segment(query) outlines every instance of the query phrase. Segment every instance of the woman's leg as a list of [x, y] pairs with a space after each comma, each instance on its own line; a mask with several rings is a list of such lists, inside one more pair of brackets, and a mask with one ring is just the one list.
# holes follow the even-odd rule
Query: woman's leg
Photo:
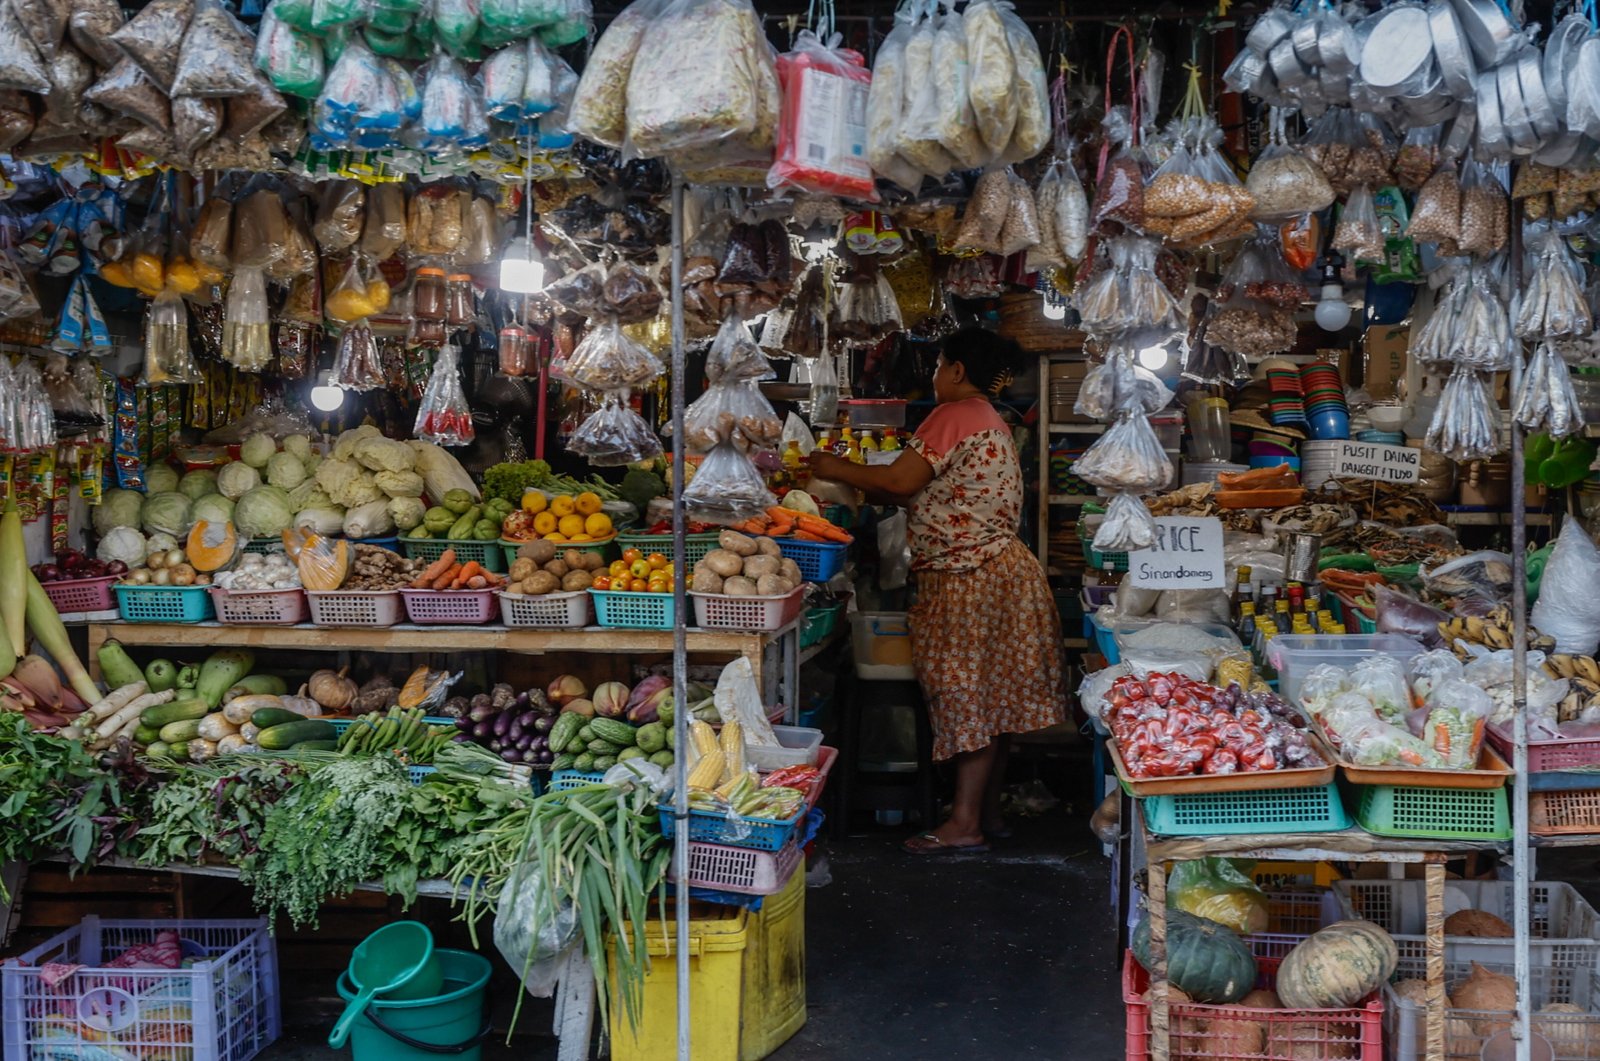
[[995, 737], [992, 747], [996, 749], [985, 788], [981, 822], [982, 831], [991, 838], [997, 835], [1005, 837], [1010, 835], [1010, 830], [1006, 827], [1001, 805], [1001, 797], [1005, 782], [1010, 750], [1010, 734], [1003, 734]]
[[931, 832], [938, 842], [919, 836], [907, 841], [906, 848], [916, 850], [954, 846], [969, 846], [985, 842], [982, 825], [987, 790], [996, 760], [1000, 753], [1000, 742], [994, 741], [981, 750], [958, 753], [954, 758], [956, 773], [956, 788], [950, 819]]

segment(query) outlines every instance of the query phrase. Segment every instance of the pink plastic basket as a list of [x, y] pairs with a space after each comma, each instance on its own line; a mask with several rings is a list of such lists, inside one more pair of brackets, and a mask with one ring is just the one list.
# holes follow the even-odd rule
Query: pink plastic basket
[[591, 599], [587, 589], [536, 596], [499, 592], [502, 619], [508, 627], [558, 628], [580, 628], [590, 624], [592, 612]]
[[[774, 852], [696, 842], [689, 844], [689, 882], [691, 886], [749, 895], [772, 895], [782, 890], [803, 859], [803, 851], [793, 838], [781, 850]], [[669, 870], [669, 880], [676, 880]]]
[[41, 584], [43, 589], [58, 613], [63, 614], [115, 610], [117, 606], [112, 586], [117, 580], [117, 575], [97, 578], [66, 580]]
[[695, 609], [696, 625], [703, 628], [734, 629], [757, 631], [775, 631], [781, 629], [796, 618], [803, 609], [805, 588], [803, 584], [787, 595], [763, 597], [757, 596], [728, 596], [716, 594], [692, 593]]
[[400, 591], [404, 601], [406, 612], [411, 622], [419, 625], [442, 624], [483, 624], [495, 620], [500, 613], [496, 590], [406, 590]]
[[[1551, 740], [1529, 740], [1527, 747], [1528, 773], [1575, 770], [1600, 765], [1600, 738], [1562, 738]], [[1513, 743], [1510, 737], [1510, 724], [1491, 726], [1488, 733], [1490, 742], [1509, 762], [1513, 754]]]
[[299, 589], [260, 591], [232, 591], [215, 586], [211, 591], [218, 621], [226, 625], [292, 625], [307, 621], [310, 613], [304, 592]]
[[388, 627], [398, 624], [406, 613], [398, 590], [385, 591], [307, 591], [305, 595], [309, 604], [312, 622], [317, 626], [334, 627]]

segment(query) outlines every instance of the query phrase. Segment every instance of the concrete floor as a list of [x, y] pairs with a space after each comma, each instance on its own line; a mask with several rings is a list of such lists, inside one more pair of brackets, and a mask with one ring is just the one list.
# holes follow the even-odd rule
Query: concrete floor
[[[772, 1061], [821, 1061], [847, 1058], [916, 1059], [1072, 1058], [1081, 1061], [1106, 1061], [1123, 1056], [1123, 1021], [1114, 961], [1114, 934], [1107, 904], [1109, 866], [1080, 816], [1054, 812], [1018, 823], [1018, 835], [985, 855], [917, 859], [898, 850], [906, 830], [886, 830], [825, 845], [832, 882], [807, 892], [808, 1022]], [[518, 1026], [528, 1033], [509, 1048], [497, 1037], [484, 1052], [485, 1061], [544, 1061], [555, 1058], [555, 1043], [548, 1035], [550, 1004], [529, 1000]], [[321, 1061], [347, 1055], [321, 1043], [327, 1022], [289, 1030], [290, 1037], [262, 1055], [263, 1061]]]

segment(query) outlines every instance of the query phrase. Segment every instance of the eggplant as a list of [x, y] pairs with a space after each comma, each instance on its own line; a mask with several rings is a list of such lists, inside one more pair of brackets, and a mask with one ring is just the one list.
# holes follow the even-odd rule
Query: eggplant
[[513, 747], [506, 749], [500, 753], [502, 759], [509, 763], [515, 763], [523, 761], [523, 753], [518, 749]]
[[509, 710], [501, 713], [493, 719], [493, 730], [496, 737], [505, 737], [508, 733], [515, 716]]
[[483, 720], [477, 722], [473, 727], [472, 732], [472, 736], [479, 741], [487, 740], [494, 736], [493, 727], [493, 722], [490, 720]]
[[538, 717], [538, 713], [534, 711], [528, 710], [520, 713], [517, 717], [516, 724], [524, 728], [531, 728], [534, 724]]
[[471, 718], [463, 716], [455, 719], [456, 728], [461, 731], [471, 731], [474, 727], [475, 723]]
[[508, 741], [513, 742], [518, 742], [526, 734], [531, 732], [524, 729], [519, 721], [513, 721], [507, 730], [505, 736]]
[[530, 704], [529, 694], [526, 690], [516, 695], [513, 705], [518, 711], [524, 711], [528, 709]]
[[553, 762], [555, 756], [555, 752], [547, 747], [546, 749], [539, 753], [540, 757], [539, 762], [547, 765]]
[[555, 716], [551, 715], [540, 715], [534, 719], [532, 726], [535, 732], [541, 734], [548, 734], [553, 727], [555, 720]]
[[468, 713], [468, 717], [474, 722], [479, 722], [490, 720], [494, 717], [496, 710], [491, 703], [475, 703]]
[[497, 754], [501, 753], [504, 747], [502, 741], [498, 738], [494, 738], [489, 741], [487, 746], [490, 751]]
[[530, 733], [525, 734], [515, 742], [515, 746], [524, 752], [530, 751], [533, 747], [534, 735]]
[[542, 750], [548, 747], [548, 737], [536, 734], [533, 738], [531, 746], [537, 749]]
[[471, 737], [465, 733], [458, 733], [452, 737], [451, 743], [472, 743]]

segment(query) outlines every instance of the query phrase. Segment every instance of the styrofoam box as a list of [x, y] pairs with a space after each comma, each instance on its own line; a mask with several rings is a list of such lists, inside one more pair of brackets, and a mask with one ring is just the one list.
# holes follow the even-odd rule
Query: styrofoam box
[[[1534, 966], [1600, 969], [1600, 918], [1572, 885], [1562, 882], [1534, 882], [1530, 884], [1530, 952]], [[1426, 957], [1426, 882], [1418, 880], [1344, 880], [1333, 884], [1344, 916], [1374, 922], [1394, 936], [1402, 962], [1411, 957], [1423, 962]], [[1514, 916], [1514, 891], [1512, 881], [1448, 881], [1445, 886], [1446, 915], [1463, 910], [1482, 910], [1511, 923]], [[1514, 939], [1446, 936], [1446, 962], [1512, 964]]]
[[746, 741], [746, 762], [761, 772], [768, 772], [790, 766], [816, 764], [823, 737], [821, 729], [778, 725], [771, 727], [779, 742], [779, 746], [755, 745]]
[[1313, 667], [1324, 664], [1350, 668], [1365, 658], [1381, 654], [1390, 655], [1404, 662], [1424, 651], [1422, 645], [1411, 638], [1396, 634], [1378, 633], [1374, 634], [1312, 635], [1280, 635], [1272, 639], [1269, 649], [1271, 661], [1278, 672], [1280, 693], [1290, 704], [1298, 704], [1300, 686], [1305, 676]]

